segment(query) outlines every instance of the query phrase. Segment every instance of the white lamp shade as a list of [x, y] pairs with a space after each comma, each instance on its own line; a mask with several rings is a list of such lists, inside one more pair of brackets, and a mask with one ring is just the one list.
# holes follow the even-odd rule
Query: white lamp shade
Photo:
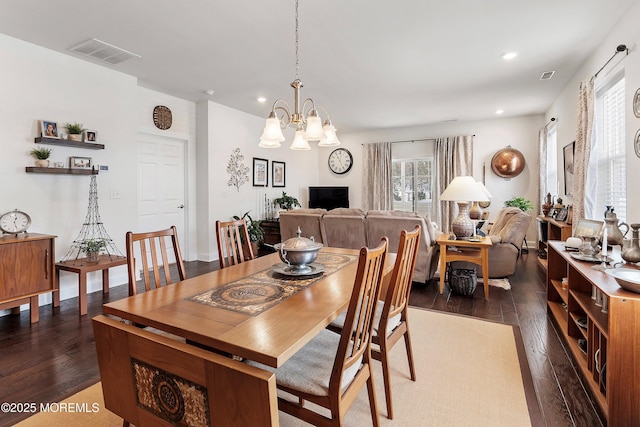
[[277, 148], [281, 147], [281, 146], [280, 142], [276, 141], [270, 140], [261, 139], [259, 143], [259, 147], [264, 148]]
[[326, 138], [321, 140], [317, 146], [327, 147], [340, 145], [342, 143], [338, 139], [336, 132], [336, 128], [330, 124], [325, 124], [323, 127], [324, 135], [325, 133]]
[[492, 198], [493, 197], [492, 194], [491, 194], [483, 183], [479, 181], [477, 181], [477, 183], [481, 189], [488, 198]]
[[[282, 132], [279, 119], [276, 117], [270, 117], [266, 119], [266, 124], [262, 135], [261, 136], [261, 145], [264, 140], [266, 144], [273, 143], [278, 143], [286, 140]], [[280, 146], [279, 144], [276, 146]]]
[[306, 130], [304, 134], [304, 138], [308, 141], [319, 141], [325, 138], [325, 133], [322, 127], [322, 121], [319, 116], [315, 116], [309, 115], [306, 120]]
[[487, 196], [477, 184], [473, 177], [469, 176], [459, 176], [454, 178], [440, 196], [440, 200], [445, 201], [490, 201]]
[[293, 150], [310, 150], [310, 147], [307, 140], [304, 137], [304, 131], [298, 129], [295, 133], [295, 137], [290, 147]]

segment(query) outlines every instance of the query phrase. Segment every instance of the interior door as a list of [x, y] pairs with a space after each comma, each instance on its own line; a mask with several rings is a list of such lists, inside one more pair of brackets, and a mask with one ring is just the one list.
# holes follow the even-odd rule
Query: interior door
[[181, 139], [162, 135], [140, 133], [138, 147], [138, 185], [139, 193], [138, 232], [165, 229], [175, 225], [177, 229], [180, 246], [183, 251], [183, 257], [187, 256], [184, 251], [187, 247], [186, 222], [186, 212], [185, 163], [186, 141]]

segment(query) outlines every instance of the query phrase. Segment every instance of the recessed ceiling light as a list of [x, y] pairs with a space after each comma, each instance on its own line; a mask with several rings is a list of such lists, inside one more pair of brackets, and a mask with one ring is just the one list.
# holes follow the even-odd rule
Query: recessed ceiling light
[[501, 55], [501, 58], [505, 60], [509, 60], [513, 59], [518, 56], [517, 52], [506, 52]]
[[212, 95], [216, 92], [215, 91], [210, 89], [209, 90], [205, 90], [202, 92], [208, 95]]
[[496, 110], [495, 114], [500, 115], [504, 113], [504, 110], [503, 109], [499, 109], [497, 110]]
[[261, 97], [263, 96], [259, 97], [258, 96], [257, 101], [261, 103], [265, 103], [267, 99], [265, 98], [267, 97]]

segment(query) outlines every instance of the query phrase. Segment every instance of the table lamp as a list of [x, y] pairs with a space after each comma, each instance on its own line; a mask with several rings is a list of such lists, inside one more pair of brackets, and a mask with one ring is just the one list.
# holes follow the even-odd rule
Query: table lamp
[[440, 196], [440, 201], [455, 201], [458, 205], [458, 215], [451, 224], [451, 228], [457, 239], [467, 239], [472, 237], [475, 232], [475, 228], [474, 223], [469, 216], [469, 201], [488, 202], [489, 198], [478, 185], [472, 176], [459, 176], [454, 178]]
[[[469, 217], [473, 220], [478, 220], [482, 219], [482, 215], [483, 213], [482, 209], [479, 204], [479, 201], [473, 199], [473, 205], [469, 211]], [[488, 198], [492, 198], [491, 194], [481, 181], [476, 181], [477, 184]], [[489, 205], [485, 206], [486, 207]]]

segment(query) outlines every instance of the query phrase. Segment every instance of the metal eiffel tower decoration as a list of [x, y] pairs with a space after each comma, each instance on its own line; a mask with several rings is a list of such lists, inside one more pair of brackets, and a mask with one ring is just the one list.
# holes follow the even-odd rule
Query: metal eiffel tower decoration
[[88, 263], [98, 263], [98, 255], [111, 261], [115, 260], [118, 257], [124, 257], [107, 232], [101, 220], [98, 205], [98, 194], [96, 176], [92, 174], [90, 184], [88, 212], [79, 234], [73, 242], [68, 252], [61, 261], [69, 261], [73, 260], [73, 265], [84, 265]]

